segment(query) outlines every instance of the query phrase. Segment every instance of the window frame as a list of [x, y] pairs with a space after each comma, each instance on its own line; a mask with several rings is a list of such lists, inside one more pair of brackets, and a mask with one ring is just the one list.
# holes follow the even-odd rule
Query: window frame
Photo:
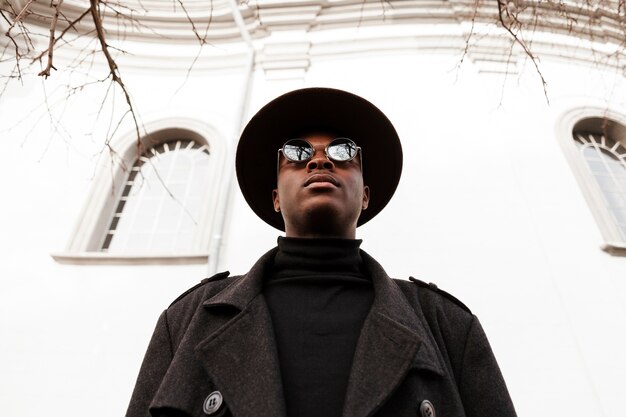
[[[120, 264], [127, 265], [142, 264], [204, 264], [208, 263], [212, 232], [216, 226], [215, 222], [219, 220], [217, 215], [223, 192], [221, 185], [225, 174], [226, 160], [226, 143], [222, 135], [213, 127], [194, 119], [180, 118], [170, 118], [144, 124], [146, 134], [141, 138], [142, 148], [138, 154], [136, 131], [132, 129], [110, 142], [112, 152], [104, 152], [98, 165], [97, 171], [77, 222], [64, 251], [50, 254], [56, 262], [70, 264]], [[211, 161], [209, 174], [210, 180], [205, 199], [206, 208], [198, 220], [198, 227], [201, 232], [194, 239], [193, 249], [185, 253], [158, 254], [142, 252], [124, 254], [101, 252], [101, 245], [120, 197], [129, 172], [138, 157], [146, 150], [176, 138], [187, 138], [209, 148]]]
[[[581, 148], [575, 143], [574, 132], [582, 130], [601, 132], [599, 124], [604, 121], [608, 122], [608, 132], [616, 131], [620, 125], [626, 132], [626, 112], [622, 113], [610, 110], [605, 107], [586, 106], [573, 109], [565, 113], [557, 125], [558, 137], [564, 153], [578, 183], [589, 208], [597, 224], [604, 241], [600, 248], [613, 256], [626, 256], [626, 240], [622, 236], [611, 212], [605, 201], [605, 198], [595, 178], [591, 173], [581, 152]], [[612, 139], [618, 141], [626, 148], [626, 136]]]

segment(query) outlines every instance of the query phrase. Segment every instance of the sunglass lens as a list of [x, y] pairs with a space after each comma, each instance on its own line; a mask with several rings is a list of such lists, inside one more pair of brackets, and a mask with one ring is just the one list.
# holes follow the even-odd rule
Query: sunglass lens
[[348, 161], [353, 159], [356, 155], [357, 151], [357, 147], [355, 143], [351, 140], [347, 138], [337, 138], [329, 145], [327, 151], [330, 158], [336, 161]]
[[309, 159], [313, 156], [313, 149], [308, 142], [298, 139], [287, 141], [283, 147], [283, 153], [286, 158], [294, 162], [305, 161]]

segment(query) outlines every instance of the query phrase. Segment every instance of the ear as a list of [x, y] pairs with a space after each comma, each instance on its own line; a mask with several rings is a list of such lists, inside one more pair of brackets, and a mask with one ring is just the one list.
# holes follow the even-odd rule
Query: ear
[[280, 207], [278, 191], [279, 190], [275, 189], [272, 192], [272, 196], [274, 209], [276, 212], [280, 212]]
[[366, 210], [369, 204], [370, 192], [370, 190], [368, 186], [364, 186], [363, 191], [363, 197], [362, 206], [362, 210]]

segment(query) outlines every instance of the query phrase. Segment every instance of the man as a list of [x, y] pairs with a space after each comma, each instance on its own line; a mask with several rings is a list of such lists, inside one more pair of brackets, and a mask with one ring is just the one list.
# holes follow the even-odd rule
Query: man
[[243, 194], [256, 215], [285, 234], [276, 247], [262, 257], [245, 276], [230, 278], [226, 272], [207, 279], [178, 298], [160, 317], [140, 372], [127, 416], [219, 416], [342, 417], [389, 416], [456, 417], [515, 416], [515, 412], [489, 344], [476, 317], [456, 299], [428, 284], [390, 279], [376, 261], [359, 249], [360, 241], [354, 239], [356, 228], [374, 217], [389, 201], [399, 180], [403, 157], [398, 136], [389, 119], [369, 101], [352, 94], [334, 89], [310, 88], [287, 93], [264, 106], [244, 128], [237, 150], [237, 176]]

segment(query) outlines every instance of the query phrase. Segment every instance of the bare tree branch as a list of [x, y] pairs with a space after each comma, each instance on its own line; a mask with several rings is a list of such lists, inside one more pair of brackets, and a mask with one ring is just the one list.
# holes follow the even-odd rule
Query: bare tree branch
[[9, 19], [5, 14], [5, 11], [2, 9], [0, 9], [0, 15], [10, 26], [12, 22]]
[[60, 8], [63, 3], [63, 0], [59, 0], [56, 4], [53, 3], [55, 10], [51, 23], [50, 28], [50, 34], [48, 52], [48, 58], [46, 67], [37, 75], [45, 77], [43, 78], [45, 79], [50, 76], [51, 69], [57, 70], [56, 69], [53, 64], [53, 54], [54, 50], [55, 38], [56, 27], [59, 15]]
[[[41, 52], [38, 56], [34, 57], [32, 61], [40, 61], [44, 54], [48, 53], [49, 55], [51, 54], [50, 50], [54, 47], [59, 40], [63, 39], [64, 35], [71, 29], [75, 29], [75, 25], [81, 21], [84, 17], [90, 13], [90, 9], [86, 9], [81, 15], [69, 23], [68, 25], [59, 35], [53, 42], [52, 39], [49, 45], [49, 48]], [[57, 8], [57, 12], [60, 8], [60, 3]], [[51, 29], [51, 37], [52, 35], [52, 27]]]
[[181, 0], [177, 0], [177, 1], [184, 13], [186, 17], [192, 28], [192, 30], [194, 34], [200, 43], [202, 45], [206, 43], [206, 33], [204, 37], [200, 36], [195, 25], [188, 12], [184, 5], [183, 1]]
[[511, 36], [514, 42], [518, 44], [523, 49], [525, 53], [531, 60], [541, 80], [543, 91], [547, 102], [549, 103], [549, 99], [547, 91], [547, 83], [539, 67], [537, 57], [534, 56], [524, 41], [511, 29], [510, 25], [505, 22], [504, 14], [506, 13], [507, 17], [511, 18], [514, 22], [518, 22], [514, 14], [507, 8], [508, 3], [503, 2], [506, 0], [497, 0], [498, 4], [498, 17], [500, 23]]
[[31, 6], [36, 0], [28, 0], [28, 1], [13, 20], [13, 22], [8, 29], [6, 33], [7, 37], [8, 36], [15, 25], [21, 23], [22, 19], [27, 15], [29, 10]]
[[461, 57], [458, 64], [457, 68], [459, 69], [468, 53], [470, 46], [470, 41], [474, 33], [475, 23], [478, 12], [479, 5], [481, 0], [475, 0], [471, 20], [471, 24], [469, 33], [465, 40], [465, 46]]
[[110, 53], [108, 44], [107, 44], [103, 26], [98, 7], [100, 0], [90, 0], [90, 8], [93, 21], [96, 28], [97, 36], [101, 46], [104, 55], [107, 61], [112, 81], [118, 84], [122, 90], [134, 122], [136, 133], [138, 150], [141, 146], [141, 137], [138, 120], [136, 115], [134, 109], [130, 95], [121, 77], [116, 63]]
[[[21, 10], [16, 13], [11, 3], [8, 4], [12, 14], [16, 15], [12, 22], [8, 19], [4, 13], [4, 10], [0, 9], [0, 13], [5, 20], [9, 23], [9, 27], [5, 33], [5, 37], [6, 35], [14, 45], [16, 60], [19, 60], [22, 56], [22, 54], [15, 38], [11, 33], [12, 29], [17, 25], [21, 29], [17, 36], [23, 36], [30, 47], [34, 48], [33, 42], [30, 38], [30, 33], [23, 23], [25, 16], [29, 14], [29, 10], [31, 6], [36, 0], [29, 0]], [[18, 71], [21, 81], [21, 70], [18, 64]]]

